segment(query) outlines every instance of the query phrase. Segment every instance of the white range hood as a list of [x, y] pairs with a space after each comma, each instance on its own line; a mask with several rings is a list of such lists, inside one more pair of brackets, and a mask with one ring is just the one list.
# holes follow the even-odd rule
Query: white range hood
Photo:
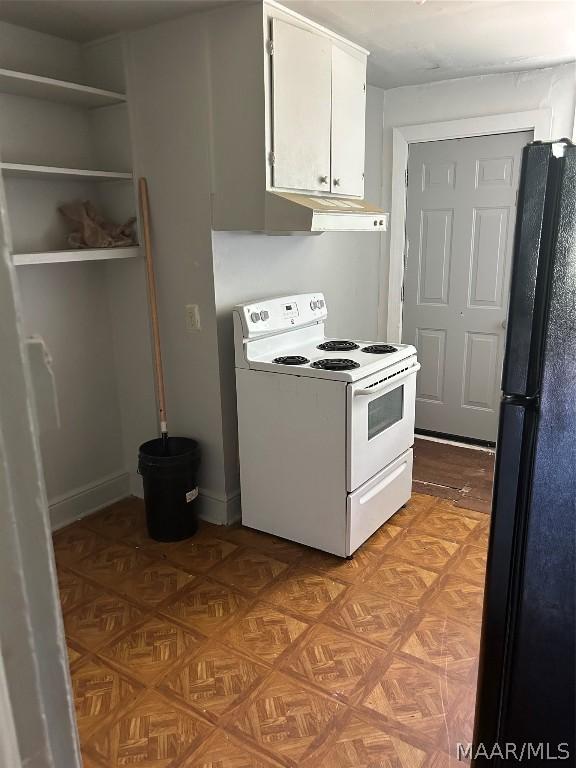
[[327, 231], [386, 231], [388, 224], [388, 213], [362, 199], [327, 196], [317, 196], [286, 192], [268, 191], [266, 195], [266, 231], [273, 233], [319, 233]]

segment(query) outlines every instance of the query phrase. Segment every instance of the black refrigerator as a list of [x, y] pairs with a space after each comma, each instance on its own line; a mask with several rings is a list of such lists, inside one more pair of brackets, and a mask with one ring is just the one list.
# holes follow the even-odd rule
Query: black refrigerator
[[576, 147], [566, 140], [554, 143], [533, 142], [524, 149], [518, 205], [501, 405], [477, 695], [473, 766], [554, 765], [575, 766], [575, 614], [576, 592], [575, 567], [576, 533]]

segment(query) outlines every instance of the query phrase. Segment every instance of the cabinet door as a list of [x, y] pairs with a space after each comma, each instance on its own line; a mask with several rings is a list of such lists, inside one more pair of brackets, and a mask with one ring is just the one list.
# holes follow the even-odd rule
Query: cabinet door
[[366, 74], [366, 59], [356, 57], [340, 48], [334, 46], [332, 50], [332, 133], [331, 137], [332, 147], [331, 192], [357, 196], [364, 196], [365, 126], [366, 88], [365, 82]]
[[273, 53], [272, 57], [273, 150], [274, 154], [273, 181], [275, 187], [329, 192], [330, 184], [331, 64], [331, 43], [329, 39], [273, 18], [272, 25]]

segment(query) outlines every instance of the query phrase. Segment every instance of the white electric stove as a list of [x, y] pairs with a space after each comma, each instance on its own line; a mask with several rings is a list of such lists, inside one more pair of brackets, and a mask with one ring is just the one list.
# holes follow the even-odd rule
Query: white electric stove
[[416, 374], [419, 369], [414, 346], [325, 337], [326, 303], [321, 292], [256, 301], [236, 306], [233, 311], [235, 346], [242, 506], [242, 520], [245, 525], [345, 557], [352, 553], [404, 504], [411, 496]]

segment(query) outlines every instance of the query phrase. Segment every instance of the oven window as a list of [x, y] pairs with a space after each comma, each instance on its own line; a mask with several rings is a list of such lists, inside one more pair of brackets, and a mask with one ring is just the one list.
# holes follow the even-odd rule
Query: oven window
[[403, 385], [371, 401], [368, 406], [368, 439], [370, 440], [384, 431], [394, 424], [401, 420], [403, 416], [404, 387]]

